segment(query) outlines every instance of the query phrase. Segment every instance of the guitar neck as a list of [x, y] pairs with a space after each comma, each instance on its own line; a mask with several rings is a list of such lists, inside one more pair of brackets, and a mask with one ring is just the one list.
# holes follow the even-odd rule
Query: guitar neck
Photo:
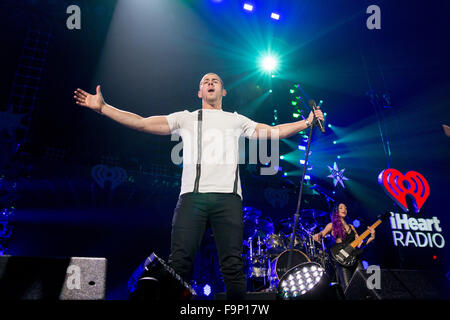
[[[352, 242], [349, 244], [354, 248], [355, 248], [370, 234], [370, 230], [368, 229], [359, 236]], [[373, 229], [374, 229], [382, 222], [381, 220], [377, 220], [371, 227]]]

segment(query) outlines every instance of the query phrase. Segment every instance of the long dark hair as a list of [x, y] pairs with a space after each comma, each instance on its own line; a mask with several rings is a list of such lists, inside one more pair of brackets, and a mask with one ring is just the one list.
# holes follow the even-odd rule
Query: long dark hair
[[336, 239], [338, 238], [343, 239], [347, 236], [346, 235], [345, 229], [340, 216], [339, 213], [339, 207], [340, 203], [333, 208], [331, 216], [332, 224], [332, 229], [334, 238]]

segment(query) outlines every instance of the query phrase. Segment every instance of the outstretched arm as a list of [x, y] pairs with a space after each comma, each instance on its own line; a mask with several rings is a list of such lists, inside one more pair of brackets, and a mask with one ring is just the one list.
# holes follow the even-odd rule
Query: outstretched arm
[[171, 133], [169, 125], [165, 116], [154, 116], [146, 118], [140, 116], [136, 114], [118, 109], [110, 105], [105, 102], [101, 93], [100, 86], [99, 84], [96, 88], [96, 94], [94, 95], [88, 93], [81, 89], [77, 89], [74, 93], [74, 97], [78, 105], [85, 107], [106, 116], [119, 123], [133, 129], [159, 135], [167, 135]]
[[[311, 111], [307, 119], [294, 122], [290, 123], [281, 124], [273, 127], [262, 123], [258, 123], [252, 138], [277, 138], [282, 139], [287, 138], [299, 132], [304, 130], [309, 127], [312, 123], [314, 119], [314, 115], [312, 111]], [[314, 112], [317, 118], [323, 121], [324, 119], [323, 114], [321, 110], [317, 109]]]

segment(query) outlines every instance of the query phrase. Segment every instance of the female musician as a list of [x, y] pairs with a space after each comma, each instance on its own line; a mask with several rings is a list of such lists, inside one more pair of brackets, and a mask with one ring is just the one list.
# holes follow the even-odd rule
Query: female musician
[[[330, 231], [336, 243], [349, 242], [353, 241], [358, 235], [353, 225], [349, 224], [344, 220], [347, 215], [347, 206], [343, 203], [338, 204], [340, 205], [334, 207], [332, 213], [332, 222], [327, 225], [324, 229], [313, 236], [313, 240], [320, 242], [322, 238], [326, 236]], [[358, 259], [358, 263], [352, 267], [345, 267], [335, 262], [338, 273], [340, 282], [344, 292], [347, 287], [354, 272], [358, 269], [362, 269], [363, 267], [360, 259]], [[370, 238], [367, 240], [366, 245], [375, 239], [375, 230], [369, 227], [371, 234]], [[357, 246], [360, 248], [362, 243]]]

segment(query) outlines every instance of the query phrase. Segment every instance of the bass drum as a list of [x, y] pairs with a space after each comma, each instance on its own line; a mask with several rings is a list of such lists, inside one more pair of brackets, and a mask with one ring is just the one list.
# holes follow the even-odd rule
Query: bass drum
[[[277, 287], [279, 280], [288, 270], [289, 249], [282, 253], [270, 263], [270, 272], [269, 277], [270, 277], [269, 281], [272, 287]], [[306, 254], [299, 250], [293, 249], [292, 256], [292, 268], [299, 264], [311, 261]]]

